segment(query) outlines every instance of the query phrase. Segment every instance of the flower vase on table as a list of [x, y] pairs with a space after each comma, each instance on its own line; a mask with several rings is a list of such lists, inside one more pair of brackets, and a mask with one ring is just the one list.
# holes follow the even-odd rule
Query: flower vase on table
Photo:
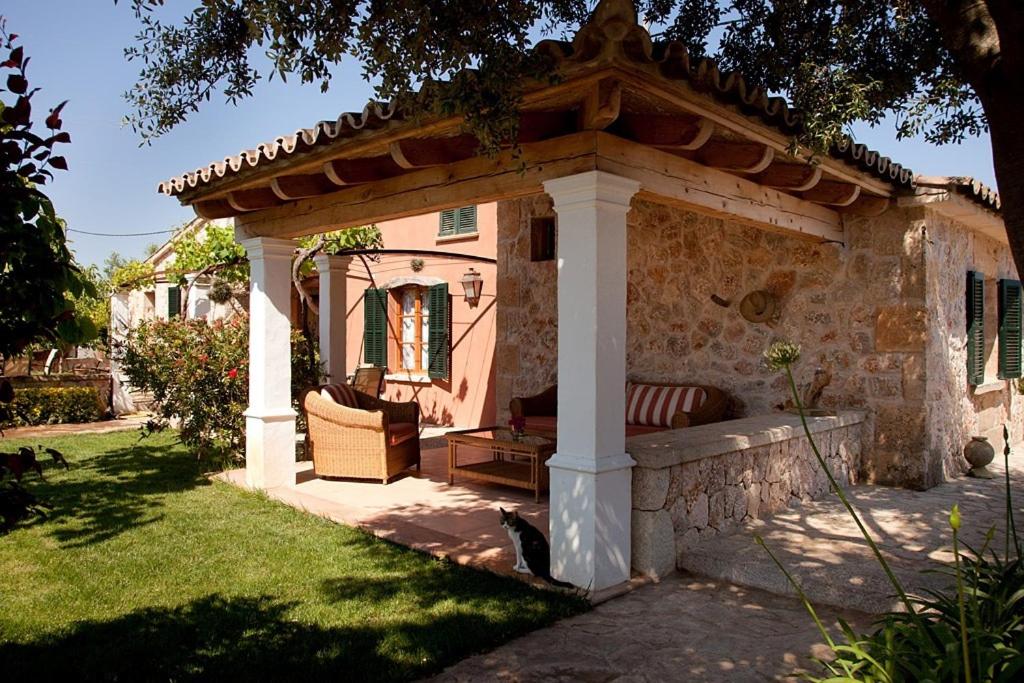
[[521, 417], [514, 417], [509, 420], [509, 425], [513, 441], [520, 442], [525, 434], [525, 418]]

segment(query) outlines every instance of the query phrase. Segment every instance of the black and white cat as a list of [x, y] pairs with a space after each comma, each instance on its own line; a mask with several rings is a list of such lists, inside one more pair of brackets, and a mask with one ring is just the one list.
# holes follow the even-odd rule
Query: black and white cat
[[547, 540], [539, 530], [528, 522], [520, 517], [516, 511], [509, 512], [499, 507], [501, 513], [500, 524], [507, 532], [514, 545], [517, 560], [514, 570], [521, 573], [531, 573], [552, 585], [565, 588], [576, 588], [573, 584], [553, 578], [550, 573], [550, 548]]

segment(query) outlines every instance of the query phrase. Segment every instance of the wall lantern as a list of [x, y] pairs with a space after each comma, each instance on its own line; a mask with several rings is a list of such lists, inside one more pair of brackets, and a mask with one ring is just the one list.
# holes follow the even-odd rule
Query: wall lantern
[[471, 268], [461, 277], [461, 283], [464, 289], [465, 296], [465, 300], [471, 307], [475, 307], [479, 302], [481, 296], [483, 281], [481, 274], [473, 268]]

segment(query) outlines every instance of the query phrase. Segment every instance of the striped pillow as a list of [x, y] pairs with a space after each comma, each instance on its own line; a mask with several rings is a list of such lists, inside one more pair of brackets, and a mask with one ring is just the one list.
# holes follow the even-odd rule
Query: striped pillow
[[688, 413], [700, 407], [706, 399], [706, 392], [700, 387], [666, 386], [657, 386], [641, 384], [630, 384], [627, 389], [626, 404], [626, 423], [632, 425], [671, 427], [672, 416], [681, 411]]
[[359, 408], [355, 390], [350, 386], [346, 384], [332, 384], [324, 386], [321, 390], [320, 394], [324, 399], [345, 407], [354, 408]]

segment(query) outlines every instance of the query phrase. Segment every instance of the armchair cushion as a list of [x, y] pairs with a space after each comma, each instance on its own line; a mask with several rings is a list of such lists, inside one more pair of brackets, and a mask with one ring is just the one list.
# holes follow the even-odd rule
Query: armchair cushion
[[691, 413], [702, 405], [706, 398], [706, 393], [702, 388], [691, 386], [664, 386], [645, 384], [629, 384], [627, 388], [626, 403], [626, 424], [669, 428], [672, 427], [672, 418], [678, 412]]
[[389, 425], [388, 429], [389, 445], [395, 446], [404, 442], [416, 436], [418, 431], [416, 423], [394, 422]]
[[343, 384], [329, 384], [322, 387], [320, 393], [321, 397], [338, 405], [353, 408], [359, 408], [359, 405], [356, 392], [351, 386]]

